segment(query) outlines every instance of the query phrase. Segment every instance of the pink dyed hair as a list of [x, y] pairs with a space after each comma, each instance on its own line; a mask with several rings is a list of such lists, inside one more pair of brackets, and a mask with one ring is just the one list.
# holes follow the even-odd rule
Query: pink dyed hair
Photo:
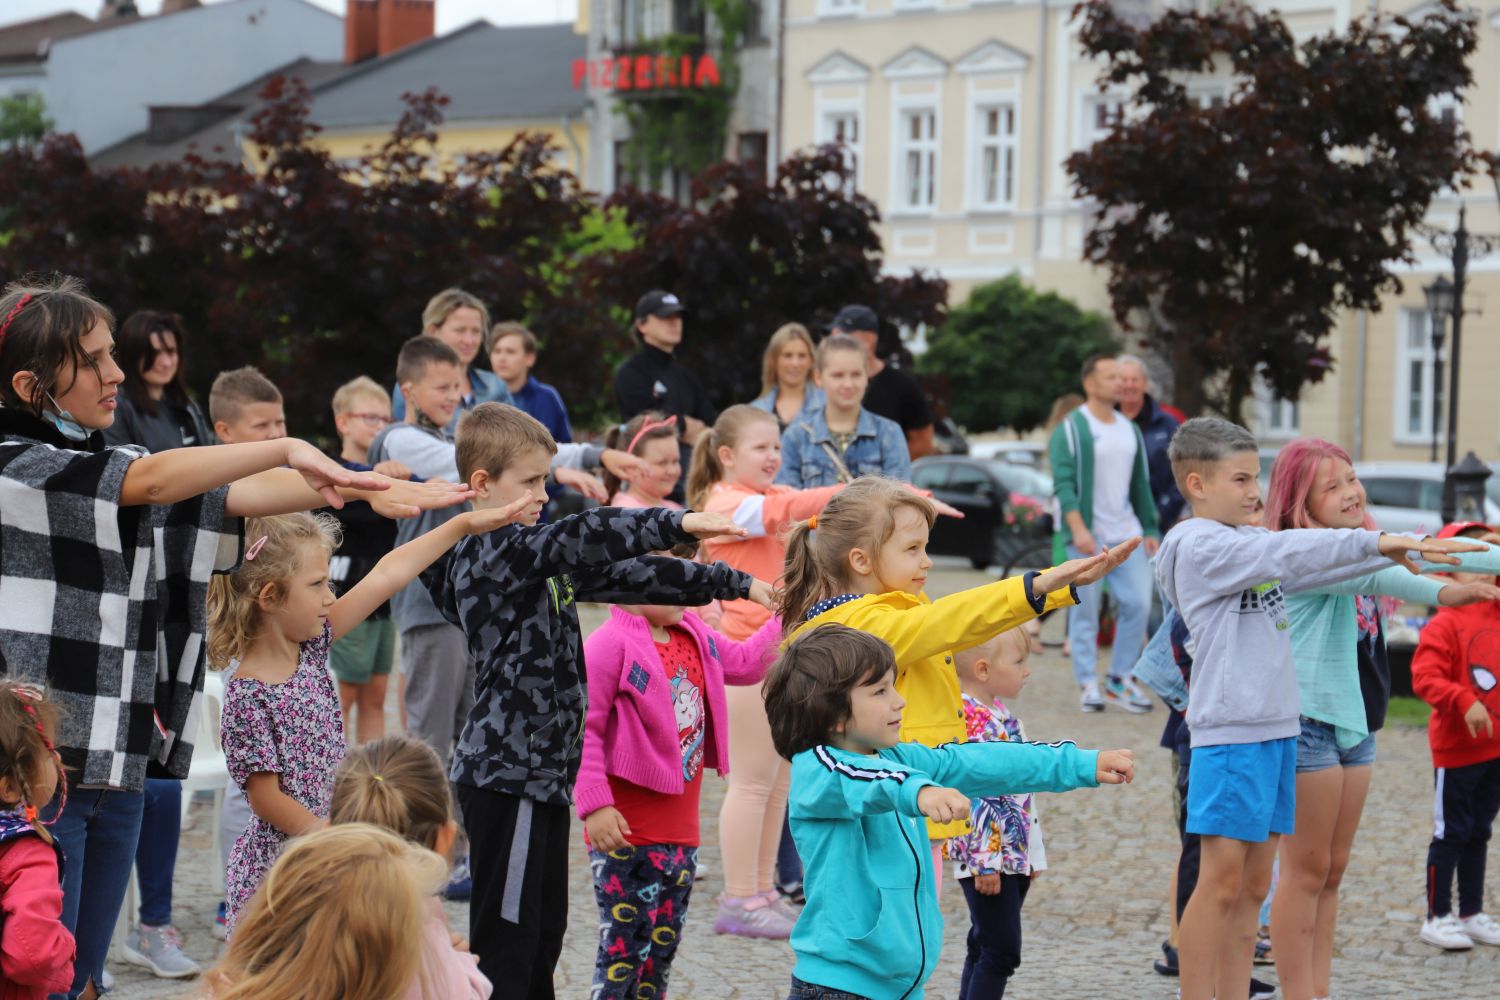
[[[1307, 502], [1323, 459], [1336, 459], [1352, 465], [1352, 460], [1347, 451], [1333, 442], [1316, 438], [1298, 438], [1280, 450], [1272, 467], [1264, 512], [1264, 526], [1272, 531], [1316, 527], [1307, 513]], [[1366, 508], [1364, 521], [1367, 528], [1376, 528], [1373, 519]]]

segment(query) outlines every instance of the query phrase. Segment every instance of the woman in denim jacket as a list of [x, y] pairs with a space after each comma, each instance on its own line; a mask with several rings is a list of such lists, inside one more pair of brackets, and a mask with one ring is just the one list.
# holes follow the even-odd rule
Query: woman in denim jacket
[[822, 411], [800, 417], [785, 429], [782, 440], [782, 466], [775, 482], [801, 489], [847, 483], [860, 476], [874, 474], [905, 481], [911, 478], [911, 464], [905, 436], [897, 423], [864, 410], [861, 403], [868, 380], [865, 351], [858, 341], [846, 335], [836, 334], [825, 339], [817, 349], [818, 380], [827, 398]]
[[814, 346], [810, 334], [802, 324], [786, 323], [773, 334], [763, 355], [762, 388], [764, 394], [752, 401], [750, 405], [773, 414], [777, 419], [779, 430], [783, 432], [793, 423], [811, 415], [823, 407], [825, 399], [823, 391], [813, 381]]

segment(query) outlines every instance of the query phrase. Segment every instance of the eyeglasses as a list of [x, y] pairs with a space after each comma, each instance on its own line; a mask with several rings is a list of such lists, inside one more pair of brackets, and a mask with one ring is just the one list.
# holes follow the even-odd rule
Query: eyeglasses
[[393, 418], [387, 415], [372, 413], [349, 413], [345, 415], [352, 419], [360, 420], [370, 425], [383, 426], [393, 422]]

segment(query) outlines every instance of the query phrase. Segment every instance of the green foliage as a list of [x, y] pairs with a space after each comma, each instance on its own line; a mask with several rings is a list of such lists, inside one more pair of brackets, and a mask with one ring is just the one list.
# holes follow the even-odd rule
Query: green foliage
[[44, 100], [38, 95], [0, 96], [0, 144], [15, 146], [29, 145], [39, 141], [54, 127], [55, 121], [46, 115]]
[[930, 336], [928, 349], [918, 360], [920, 372], [945, 377], [951, 387], [950, 413], [959, 424], [978, 431], [1001, 427], [1023, 432], [1044, 424], [1056, 397], [1079, 390], [1078, 373], [1083, 361], [1092, 354], [1120, 349], [1109, 320], [1101, 314], [1081, 310], [1076, 304], [1051, 292], [1038, 292], [1013, 275], [975, 288], [966, 303], [950, 310], [947, 323]]
[[[617, 98], [617, 105], [630, 125], [631, 134], [625, 148], [626, 165], [638, 176], [654, 180], [671, 168], [695, 175], [723, 157], [740, 76], [737, 53], [750, 13], [745, 0], [701, 0], [719, 29], [719, 45], [715, 56], [720, 72], [720, 85], [712, 87], [681, 86], [678, 90], [623, 94]], [[685, 55], [695, 57], [706, 50], [706, 40], [695, 35], [672, 33], [653, 40], [646, 46], [652, 54], [665, 55], [675, 63]]]

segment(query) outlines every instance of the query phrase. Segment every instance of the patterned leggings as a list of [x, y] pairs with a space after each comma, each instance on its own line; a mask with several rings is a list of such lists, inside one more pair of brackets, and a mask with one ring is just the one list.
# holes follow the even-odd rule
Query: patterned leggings
[[665, 1000], [671, 963], [679, 943], [697, 866], [697, 848], [678, 845], [630, 846], [607, 854], [591, 849], [590, 856], [596, 896], [600, 909], [600, 942], [590, 1000]]

